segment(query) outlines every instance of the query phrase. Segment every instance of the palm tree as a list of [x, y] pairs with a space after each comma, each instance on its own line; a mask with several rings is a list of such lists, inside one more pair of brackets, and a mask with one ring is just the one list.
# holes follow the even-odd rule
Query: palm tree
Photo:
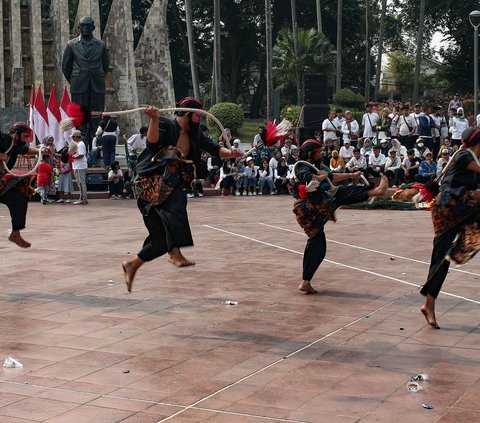
[[272, 30], [271, 7], [271, 0], [265, 0], [265, 19], [266, 41], [266, 80], [267, 90], [266, 113], [267, 119], [273, 119], [273, 90], [272, 47]]
[[196, 61], [196, 57], [194, 44], [193, 25], [191, 4], [191, 0], [185, 0], [186, 23], [187, 31], [188, 42], [189, 52], [189, 56], [191, 72], [192, 84], [195, 98], [200, 98], [198, 79], [197, 74]]
[[[293, 32], [285, 28], [279, 32], [276, 44], [273, 49], [273, 74], [279, 90], [283, 90], [288, 87], [297, 85], [298, 75], [303, 82], [303, 75], [310, 73], [322, 73], [328, 75], [332, 80], [333, 74], [333, 64], [331, 52], [334, 50], [328, 39], [323, 34], [319, 34], [315, 29], [310, 29], [306, 30], [300, 29], [298, 33], [298, 54], [295, 54], [294, 47]], [[304, 91], [302, 83], [301, 91]]]
[[384, 36], [385, 26], [386, 6], [387, 0], [382, 0], [382, 6], [380, 22], [379, 39], [377, 60], [376, 67], [375, 90], [374, 96], [375, 100], [378, 100], [380, 88], [380, 77], [382, 61]]
[[420, 71], [422, 54], [423, 38], [424, 29], [425, 7], [425, 0], [420, 0], [419, 20], [418, 29], [418, 34], [416, 50], [415, 72], [414, 77], [414, 86], [413, 91], [412, 100], [415, 104], [418, 100], [419, 94], [419, 87]]

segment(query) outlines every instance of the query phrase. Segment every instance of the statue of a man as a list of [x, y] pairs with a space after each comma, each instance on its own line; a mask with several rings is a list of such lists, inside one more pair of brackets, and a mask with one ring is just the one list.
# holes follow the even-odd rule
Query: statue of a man
[[105, 107], [105, 76], [109, 69], [107, 53], [106, 47], [104, 42], [95, 38], [93, 34], [95, 27], [93, 19], [87, 16], [82, 18], [79, 23], [80, 36], [69, 41], [64, 51], [62, 63], [62, 71], [67, 81], [69, 82], [72, 101], [87, 107], [92, 111], [104, 111]]

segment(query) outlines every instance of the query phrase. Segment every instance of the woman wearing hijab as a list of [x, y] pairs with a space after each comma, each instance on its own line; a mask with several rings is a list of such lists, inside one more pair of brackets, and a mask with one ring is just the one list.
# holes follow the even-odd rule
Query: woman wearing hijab
[[[53, 172], [50, 177], [50, 181], [46, 191], [46, 194], [50, 196], [56, 196], [56, 189], [54, 176]], [[43, 138], [41, 145], [49, 148], [53, 151], [55, 151], [54, 138], [52, 135], [48, 135]], [[56, 168], [55, 154], [48, 155], [47, 163], [54, 169]]]
[[348, 173], [329, 173], [324, 170], [318, 170], [314, 165], [320, 160], [322, 144], [315, 140], [307, 140], [302, 144], [299, 155], [299, 161], [295, 164], [293, 172], [294, 180], [293, 195], [295, 199], [293, 212], [296, 216], [298, 222], [309, 238], [305, 249], [303, 261], [303, 279], [298, 289], [308, 294], [318, 293], [311, 285], [311, 280], [326, 255], [326, 240], [323, 226], [330, 220], [334, 220], [334, 211], [343, 205], [352, 204], [364, 201], [371, 197], [385, 197], [388, 189], [388, 179], [382, 174], [379, 186], [372, 189], [368, 186], [342, 186], [334, 187], [329, 181], [338, 182], [353, 178], [358, 180], [362, 172]]
[[426, 296], [426, 302], [420, 309], [430, 326], [439, 329], [435, 314], [435, 302], [445, 280], [451, 262], [458, 266], [466, 263], [480, 250], [480, 191], [476, 191], [480, 178], [480, 128], [469, 128], [462, 133], [462, 148], [456, 152], [444, 169], [440, 187], [440, 191], [432, 207], [432, 217], [435, 236], [433, 242], [433, 248], [429, 273], [425, 284], [420, 291], [422, 295]]

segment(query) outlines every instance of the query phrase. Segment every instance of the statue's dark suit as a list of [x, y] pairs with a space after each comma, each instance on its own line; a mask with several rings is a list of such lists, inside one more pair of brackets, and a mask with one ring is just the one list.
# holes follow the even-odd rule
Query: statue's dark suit
[[62, 62], [62, 70], [66, 79], [70, 84], [70, 89], [72, 101], [85, 106], [94, 111], [104, 111], [105, 107], [105, 76], [108, 71], [108, 60], [106, 47], [104, 42], [93, 37], [89, 40], [83, 40], [80, 36], [69, 41], [65, 49]]

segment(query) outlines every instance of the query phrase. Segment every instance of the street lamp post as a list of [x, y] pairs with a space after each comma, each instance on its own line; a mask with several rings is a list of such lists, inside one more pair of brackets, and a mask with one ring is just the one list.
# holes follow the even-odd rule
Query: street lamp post
[[478, 112], [478, 29], [480, 25], [480, 10], [474, 10], [469, 14], [469, 18], [470, 22], [474, 29], [474, 115], [476, 120]]

